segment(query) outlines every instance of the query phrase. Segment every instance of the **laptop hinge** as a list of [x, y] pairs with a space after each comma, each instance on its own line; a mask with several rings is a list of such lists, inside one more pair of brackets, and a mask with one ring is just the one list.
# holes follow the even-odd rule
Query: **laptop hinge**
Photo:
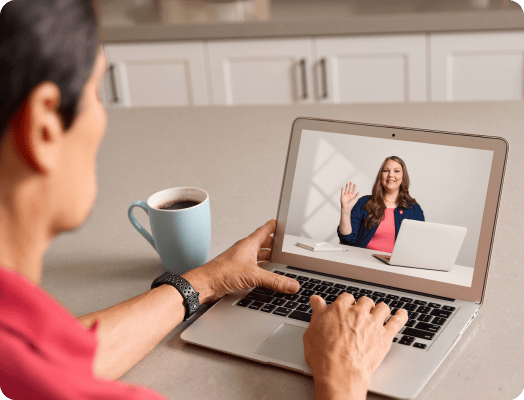
[[383, 285], [371, 282], [369, 282], [348, 278], [326, 273], [304, 269], [296, 267], [291, 266], [287, 266], [287, 268], [308, 273], [312, 273], [318, 275], [329, 277], [346, 281], [351, 282], [366, 284], [387, 289], [398, 291], [406, 293], [409, 293], [442, 300], [453, 302], [456, 300], [454, 299], [445, 297], [421, 292]]

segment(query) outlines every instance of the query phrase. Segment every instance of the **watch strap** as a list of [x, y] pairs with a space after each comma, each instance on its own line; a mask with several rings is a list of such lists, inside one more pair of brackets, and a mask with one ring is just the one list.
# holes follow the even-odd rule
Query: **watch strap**
[[184, 320], [185, 321], [195, 314], [199, 306], [199, 293], [195, 291], [189, 282], [185, 279], [179, 276], [169, 272], [166, 272], [155, 279], [151, 286], [151, 290], [163, 284], [168, 284], [176, 288], [180, 293], [184, 300], [184, 305], [186, 310]]

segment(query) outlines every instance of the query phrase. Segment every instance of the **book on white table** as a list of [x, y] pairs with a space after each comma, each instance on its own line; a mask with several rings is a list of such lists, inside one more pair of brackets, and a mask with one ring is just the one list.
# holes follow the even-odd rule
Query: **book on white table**
[[322, 242], [314, 244], [310, 244], [297, 242], [296, 245], [302, 248], [312, 251], [321, 251], [325, 252], [342, 251], [349, 251], [338, 245], [332, 243], [326, 242]]

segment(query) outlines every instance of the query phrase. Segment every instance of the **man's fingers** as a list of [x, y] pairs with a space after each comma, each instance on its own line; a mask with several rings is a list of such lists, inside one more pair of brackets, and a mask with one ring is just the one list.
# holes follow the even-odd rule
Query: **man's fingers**
[[275, 232], [276, 226], [276, 219], [272, 219], [262, 226], [260, 227], [252, 233], [249, 237], [255, 239], [260, 249], [261, 246], [267, 238], [269, 236], [273, 233]]
[[315, 295], [314, 295], [310, 297], [310, 304], [312, 309], [312, 313], [314, 314], [318, 312], [323, 311], [327, 306], [326, 302], [325, 301], [322, 297]]
[[396, 335], [405, 324], [408, 320], [408, 316], [407, 311], [403, 309], [399, 309], [396, 314], [392, 316], [384, 326], [384, 327], [388, 332], [392, 339]]
[[352, 294], [351, 294], [344, 292], [341, 294], [340, 294], [334, 302], [336, 302], [343, 303], [345, 307], [347, 307], [349, 310], [349, 307], [355, 304], [355, 300]]
[[384, 322], [390, 314], [390, 308], [385, 303], [381, 302], [377, 304], [376, 304], [375, 308], [371, 311], [371, 315], [372, 314], [378, 318], [381, 322]]
[[357, 303], [356, 303], [358, 307], [360, 307], [364, 310], [371, 312], [371, 310], [375, 307], [375, 303], [374, 302], [371, 298], [364, 296], [358, 299]]
[[272, 250], [266, 249], [262, 249], [258, 252], [257, 257], [257, 261], [264, 261], [268, 259], [270, 259], [269, 258], [271, 251]]
[[268, 236], [261, 245], [260, 247], [263, 248], [269, 249], [271, 248], [273, 244], [274, 238], [273, 236]]
[[297, 281], [291, 278], [280, 275], [266, 270], [260, 269], [259, 274], [258, 286], [262, 286], [273, 290], [282, 293], [296, 293], [300, 289], [300, 285]]

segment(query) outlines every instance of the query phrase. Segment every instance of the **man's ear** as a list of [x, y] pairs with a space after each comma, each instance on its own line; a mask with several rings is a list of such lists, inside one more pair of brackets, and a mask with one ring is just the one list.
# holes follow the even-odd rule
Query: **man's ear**
[[46, 173], [57, 168], [64, 131], [62, 121], [58, 113], [60, 102], [60, 91], [56, 84], [49, 82], [44, 82], [33, 89], [22, 105], [13, 117], [11, 125], [14, 137], [14, 145], [22, 159], [32, 171]]

